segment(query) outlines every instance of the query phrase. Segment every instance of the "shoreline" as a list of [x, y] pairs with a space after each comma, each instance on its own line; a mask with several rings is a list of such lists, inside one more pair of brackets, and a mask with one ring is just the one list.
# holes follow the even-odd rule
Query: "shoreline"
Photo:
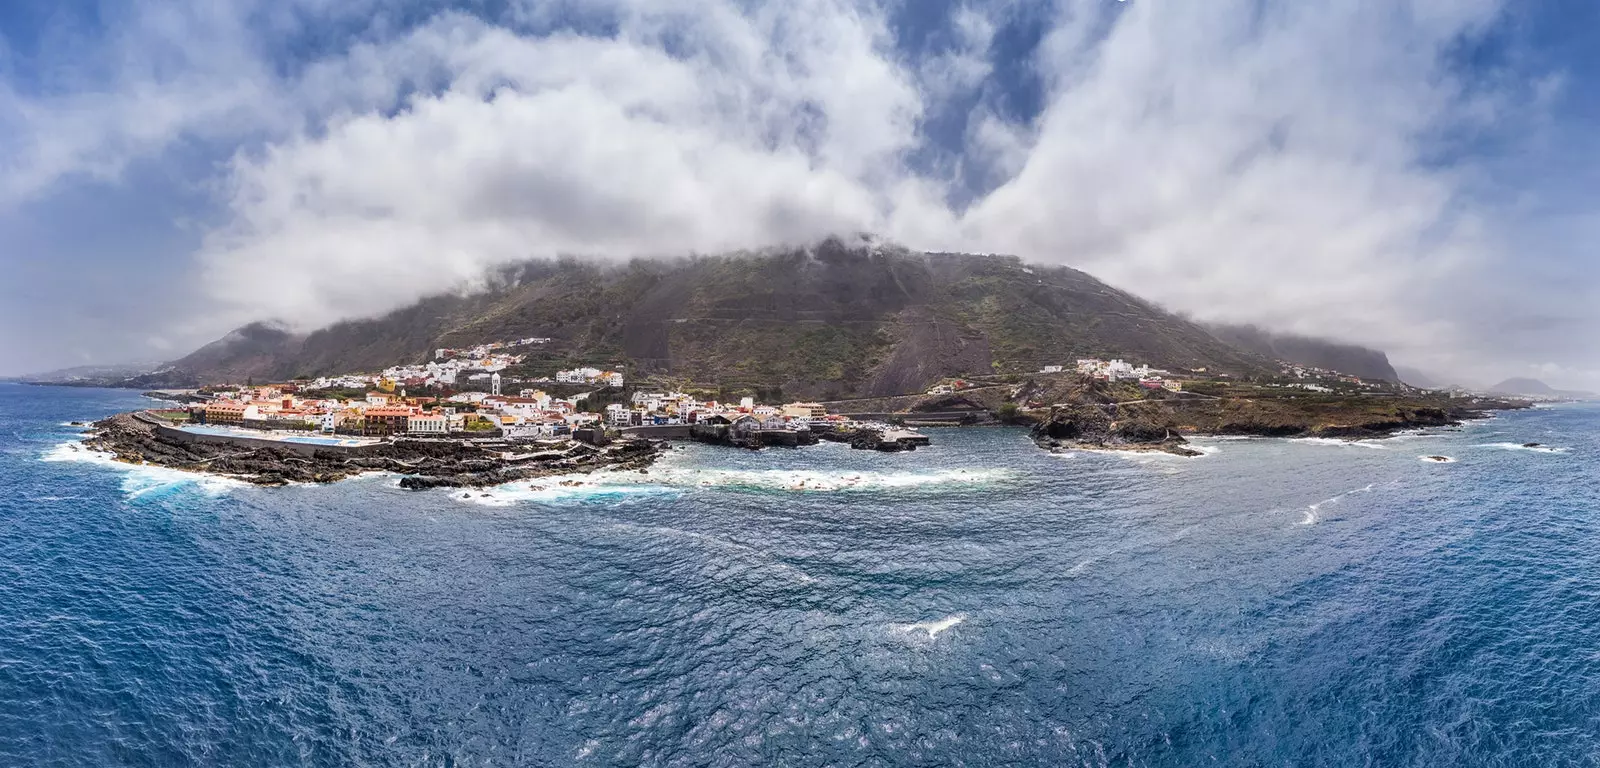
[[1191, 446], [1190, 439], [1321, 439], [1355, 443], [1385, 440], [1430, 429], [1461, 428], [1469, 422], [1493, 419], [1498, 410], [1527, 410], [1532, 404], [1516, 402], [1501, 402], [1474, 408], [1420, 409], [1409, 417], [1355, 424], [1230, 424], [1221, 429], [1203, 430], [1133, 418], [1116, 422], [1101, 406], [1087, 405], [1053, 407], [1046, 417], [1030, 426], [1030, 437], [1038, 447], [1052, 453], [1079, 451], [1162, 453], [1197, 459], [1208, 454]]
[[272, 446], [267, 438], [193, 440], [177, 438], [176, 428], [149, 423], [128, 411], [91, 423], [82, 441], [84, 448], [131, 466], [152, 466], [236, 480], [260, 486], [284, 486], [294, 484], [325, 484], [383, 471], [401, 475], [400, 487], [412, 490], [461, 487], [480, 488], [555, 475], [588, 473], [603, 469], [645, 469], [665, 451], [664, 443], [643, 439], [624, 439], [600, 448], [571, 440], [513, 444], [508, 441], [470, 441], [400, 439], [348, 448], [288, 444]]
[[[480, 489], [560, 475], [584, 475], [603, 470], [648, 470], [669, 448], [668, 441], [637, 437], [624, 438], [602, 447], [565, 439], [528, 442], [499, 439], [452, 440], [400, 438], [342, 447], [288, 443], [272, 446], [270, 433], [231, 441], [180, 437], [176, 426], [167, 425], [141, 411], [119, 413], [95, 422], [73, 421], [66, 425], [85, 431], [80, 440], [83, 449], [120, 464], [161, 468], [262, 486], [317, 485], [379, 473], [400, 475], [399, 487], [411, 490], [442, 488]], [[1198, 429], [1131, 417], [1113, 421], [1106, 406], [1090, 404], [1055, 406], [1046, 414], [1030, 413], [1018, 418], [947, 426], [1008, 426], [1029, 429], [1029, 440], [1048, 453], [1090, 452], [1136, 454], [1157, 453], [1197, 459], [1215, 451], [1191, 444], [1192, 439], [1322, 439], [1353, 443], [1382, 440], [1432, 429], [1448, 429], [1494, 418], [1497, 411], [1528, 409], [1531, 404], [1507, 401], [1467, 408], [1417, 410], [1410, 417], [1352, 424], [1229, 423], [1221, 429]]]

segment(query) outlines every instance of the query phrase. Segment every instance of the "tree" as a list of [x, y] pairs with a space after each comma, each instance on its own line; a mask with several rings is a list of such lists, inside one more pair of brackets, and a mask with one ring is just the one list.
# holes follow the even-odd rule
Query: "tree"
[[1016, 419], [1020, 411], [1020, 407], [1016, 403], [1007, 401], [1001, 404], [997, 410], [997, 416], [1003, 422], [1010, 422]]

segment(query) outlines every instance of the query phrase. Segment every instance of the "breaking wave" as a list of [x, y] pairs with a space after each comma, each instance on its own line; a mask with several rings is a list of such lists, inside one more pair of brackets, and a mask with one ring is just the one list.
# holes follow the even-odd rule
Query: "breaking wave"
[[70, 441], [56, 446], [43, 454], [40, 460], [50, 462], [79, 462], [118, 470], [124, 474], [121, 487], [127, 500], [150, 496], [158, 496], [184, 488], [193, 488], [212, 496], [219, 496], [248, 484], [243, 481], [231, 478], [150, 465], [138, 465], [117, 461], [112, 453], [92, 449], [77, 441]]
[[647, 475], [636, 475], [647, 481], [675, 487], [712, 487], [781, 492], [828, 492], [862, 490], [929, 489], [953, 486], [983, 486], [1006, 480], [1014, 476], [1013, 471], [1000, 469], [965, 469], [895, 472], [794, 470], [788, 469], [749, 470], [677, 467], [653, 467]]
[[953, 487], [978, 487], [1009, 479], [1016, 473], [999, 469], [961, 469], [905, 472], [829, 471], [794, 469], [754, 469], [750, 470], [663, 466], [659, 464], [644, 472], [632, 471], [600, 472], [547, 477], [481, 489], [451, 491], [456, 500], [490, 506], [508, 506], [520, 503], [554, 503], [620, 499], [629, 497], [679, 494], [696, 489], [709, 488], [770, 493], [813, 493], [898, 490], [932, 490]]
[[1532, 445], [1509, 442], [1497, 442], [1476, 445], [1475, 447], [1505, 450], [1525, 451], [1543, 453], [1567, 453], [1571, 449], [1564, 447], [1541, 445]]
[[596, 501], [614, 501], [629, 497], [681, 493], [678, 489], [657, 485], [629, 482], [620, 479], [621, 473], [611, 474], [598, 473], [594, 475], [554, 476], [506, 484], [489, 488], [452, 491], [452, 496], [459, 501], [494, 507], [512, 506], [523, 503], [550, 504]]
[[1305, 438], [1290, 438], [1288, 442], [1321, 445], [1329, 445], [1343, 447], [1360, 447], [1381, 450], [1389, 450], [1390, 446], [1381, 444], [1370, 440], [1351, 440], [1334, 438], [1309, 437]]

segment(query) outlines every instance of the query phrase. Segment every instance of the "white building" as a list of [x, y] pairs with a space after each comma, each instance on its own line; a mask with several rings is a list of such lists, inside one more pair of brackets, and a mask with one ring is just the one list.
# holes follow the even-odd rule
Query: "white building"
[[446, 434], [449, 429], [449, 417], [444, 414], [415, 414], [407, 417], [407, 431], [412, 433], [425, 434]]

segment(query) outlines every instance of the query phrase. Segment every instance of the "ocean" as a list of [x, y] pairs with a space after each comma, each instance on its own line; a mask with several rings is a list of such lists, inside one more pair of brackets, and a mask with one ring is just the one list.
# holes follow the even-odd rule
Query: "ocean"
[[1600, 764], [1600, 406], [1565, 405], [1512, 413], [1457, 429], [1360, 444], [1313, 440], [1199, 440], [1206, 457], [1039, 452], [1019, 429], [930, 430], [935, 445], [909, 454], [875, 454], [832, 444], [797, 450], [676, 449], [649, 473], [532, 483], [482, 492], [399, 490], [394, 475], [277, 489], [108, 462], [77, 447], [70, 422], [149, 404], [132, 392], [0, 385], [0, 765], [21, 766], [970, 765], [1195, 766], [1551, 766]]

